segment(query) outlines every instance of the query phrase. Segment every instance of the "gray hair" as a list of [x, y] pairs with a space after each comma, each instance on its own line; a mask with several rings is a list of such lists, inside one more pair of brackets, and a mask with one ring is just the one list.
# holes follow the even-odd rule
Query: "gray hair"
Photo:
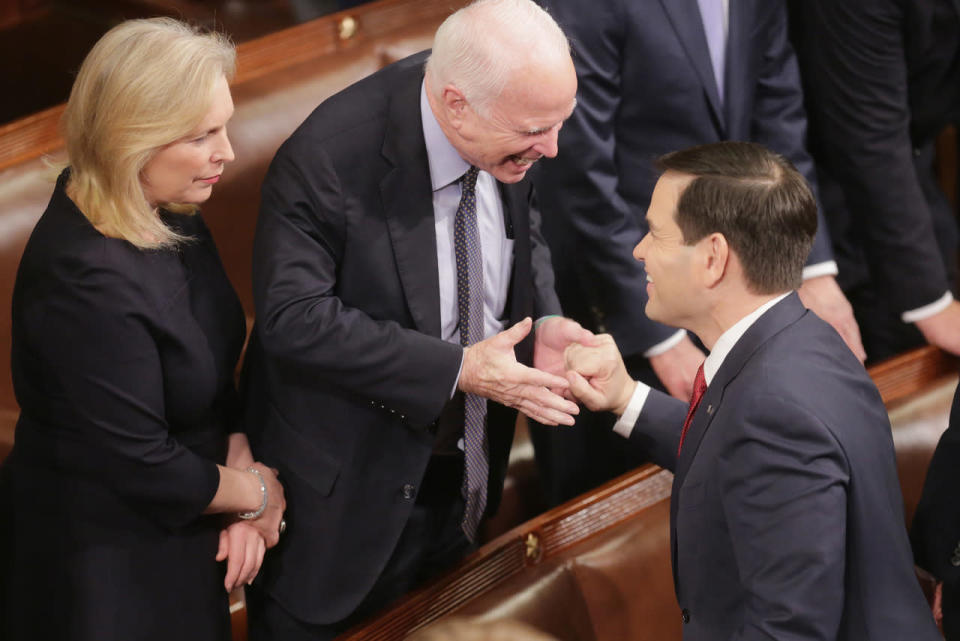
[[493, 100], [499, 97], [515, 71], [529, 65], [548, 64], [570, 58], [569, 42], [558, 25], [547, 12], [531, 0], [477, 0], [448, 17], [436, 32], [431, 55], [427, 62], [426, 71], [432, 90], [438, 94], [446, 86], [452, 84], [460, 90], [472, 107], [482, 115], [486, 115]]

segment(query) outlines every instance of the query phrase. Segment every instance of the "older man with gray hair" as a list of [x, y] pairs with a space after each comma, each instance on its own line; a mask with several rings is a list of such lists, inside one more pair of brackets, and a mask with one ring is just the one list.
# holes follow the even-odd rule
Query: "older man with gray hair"
[[593, 335], [560, 315], [550, 264], [526, 172], [538, 158], [557, 154], [557, 132], [575, 107], [576, 77], [565, 37], [553, 20], [530, 0], [480, 0], [452, 15], [438, 30], [433, 49], [398, 62], [323, 102], [280, 149], [265, 181], [254, 251], [254, 290], [258, 324], [248, 353], [246, 422], [252, 446], [263, 461], [279, 469], [287, 490], [286, 531], [248, 597], [252, 639], [329, 639], [464, 556], [473, 547], [481, 517], [497, 509], [517, 410], [543, 423], [571, 424], [578, 407], [561, 396], [568, 384], [562, 373], [562, 350], [573, 341], [590, 343]]

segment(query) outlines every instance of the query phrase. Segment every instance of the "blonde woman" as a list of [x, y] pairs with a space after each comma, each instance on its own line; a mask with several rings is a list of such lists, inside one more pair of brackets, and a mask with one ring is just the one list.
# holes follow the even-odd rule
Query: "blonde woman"
[[253, 461], [245, 436], [236, 433], [238, 412], [233, 375], [244, 338], [243, 313], [196, 206], [206, 200], [234, 155], [225, 130], [233, 110], [228, 82], [234, 70], [235, 50], [223, 36], [202, 33], [172, 19], [127, 21], [108, 32], [87, 56], [76, 79], [63, 120], [69, 162], [23, 254], [14, 291], [12, 370], [21, 413], [13, 450], [0, 472], [0, 639], [115, 640], [230, 639], [227, 590], [254, 578], [266, 548], [275, 545], [282, 530], [283, 492], [274, 471]]

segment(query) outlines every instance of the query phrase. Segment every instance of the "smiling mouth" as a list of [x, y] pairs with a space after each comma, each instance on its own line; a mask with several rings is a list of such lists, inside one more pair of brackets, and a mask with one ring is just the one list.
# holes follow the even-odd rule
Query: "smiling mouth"
[[517, 155], [513, 155], [509, 157], [511, 161], [520, 166], [527, 167], [531, 166], [535, 162], [540, 159], [539, 155], [537, 158], [528, 158]]
[[221, 174], [216, 175], [197, 179], [201, 182], [209, 184], [214, 184], [220, 180]]

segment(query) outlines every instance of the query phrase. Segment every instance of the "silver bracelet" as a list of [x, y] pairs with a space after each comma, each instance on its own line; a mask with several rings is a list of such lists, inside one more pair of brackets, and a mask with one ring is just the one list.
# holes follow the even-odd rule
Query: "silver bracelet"
[[259, 482], [262, 495], [262, 499], [261, 504], [257, 510], [249, 512], [242, 512], [238, 514], [239, 519], [248, 520], [256, 519], [262, 516], [268, 504], [268, 494], [265, 481], [261, 473], [255, 467], [249, 467], [245, 470], [255, 475]]

